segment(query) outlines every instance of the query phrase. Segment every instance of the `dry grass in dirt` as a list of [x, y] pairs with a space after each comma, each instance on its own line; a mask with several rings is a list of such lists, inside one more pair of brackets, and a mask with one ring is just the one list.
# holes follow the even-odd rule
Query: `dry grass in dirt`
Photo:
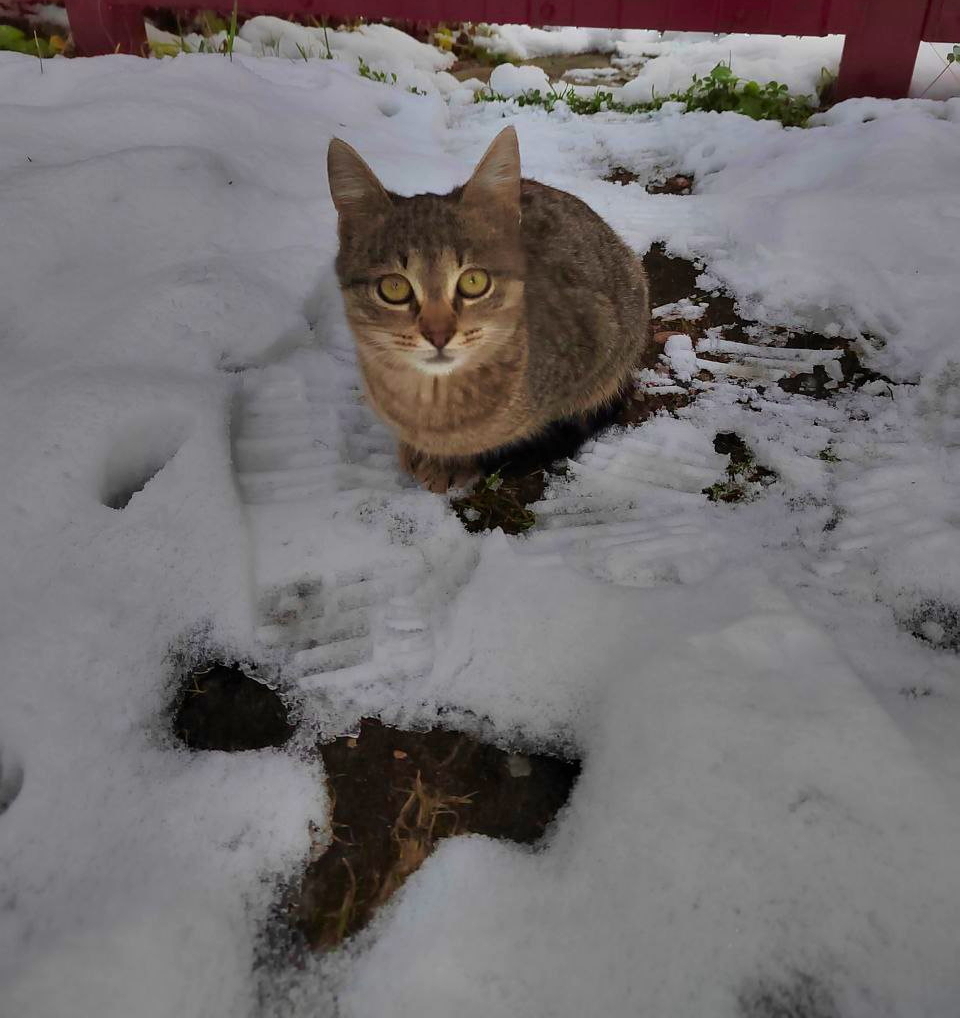
[[332, 841], [308, 868], [287, 909], [288, 920], [312, 949], [329, 949], [365, 926], [375, 913], [420, 866], [442, 840], [459, 834], [476, 833], [527, 844], [537, 841], [568, 797], [580, 765], [547, 755], [513, 755], [465, 734], [435, 729], [424, 732], [400, 731], [370, 719], [362, 721], [359, 732], [320, 747], [333, 801]]
[[[444, 839], [469, 832], [526, 844], [537, 842], [566, 801], [579, 772], [579, 763], [544, 754], [515, 755], [462, 733], [438, 729], [418, 732], [390, 728], [373, 719], [364, 719], [357, 732], [315, 747], [324, 764], [332, 812], [331, 831], [317, 832], [315, 857], [297, 886], [288, 888], [268, 938], [293, 955], [304, 945], [312, 949], [330, 949], [361, 929]], [[234, 664], [212, 659], [187, 668], [172, 710], [172, 728], [180, 740], [194, 750], [239, 751], [284, 745], [295, 730], [281, 696]]]

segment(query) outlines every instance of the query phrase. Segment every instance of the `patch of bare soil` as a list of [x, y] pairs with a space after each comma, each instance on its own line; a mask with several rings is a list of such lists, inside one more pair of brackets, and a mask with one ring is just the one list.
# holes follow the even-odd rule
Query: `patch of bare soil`
[[714, 448], [718, 454], [730, 456], [725, 477], [702, 491], [711, 502], [735, 503], [749, 501], [765, 487], [773, 483], [778, 477], [775, 471], [756, 462], [753, 454], [740, 436], [732, 432], [722, 432], [715, 435]]
[[287, 708], [278, 693], [244, 671], [240, 666], [212, 660], [197, 666], [189, 672], [174, 704], [173, 729], [176, 736], [188, 747], [198, 750], [242, 751], [282, 746], [294, 732]]
[[602, 179], [608, 182], [617, 184], [624, 186], [638, 182], [640, 178], [639, 174], [622, 166], [614, 166]]
[[901, 615], [900, 624], [917, 639], [935, 648], [960, 653], [960, 607], [932, 598], [925, 598], [917, 604], [907, 613]]
[[470, 832], [530, 845], [538, 840], [566, 801], [579, 772], [579, 764], [544, 755], [513, 755], [462, 733], [446, 731], [410, 732], [393, 729], [368, 718], [356, 736], [346, 736], [319, 748], [327, 770], [333, 804], [333, 842], [308, 869], [289, 906], [288, 919], [313, 949], [329, 949], [365, 926], [377, 911], [444, 839]]
[[693, 174], [675, 174], [662, 181], [651, 182], [646, 185], [646, 192], [652, 194], [666, 194], [678, 196], [689, 195], [692, 191], [694, 180]]
[[[296, 886], [288, 887], [274, 916], [270, 939], [294, 956], [300, 948], [329, 949], [364, 927], [378, 910], [444, 839], [470, 832], [530, 845], [538, 841], [567, 800], [580, 770], [579, 763], [544, 754], [513, 754], [460, 732], [444, 730], [406, 731], [387, 727], [375, 719], [363, 719], [357, 732], [315, 747], [324, 764], [332, 810], [332, 839], [318, 840], [315, 857]], [[281, 696], [236, 665], [212, 661], [191, 670], [173, 704], [173, 730], [179, 739], [194, 750], [241, 751], [283, 745], [295, 731]]]

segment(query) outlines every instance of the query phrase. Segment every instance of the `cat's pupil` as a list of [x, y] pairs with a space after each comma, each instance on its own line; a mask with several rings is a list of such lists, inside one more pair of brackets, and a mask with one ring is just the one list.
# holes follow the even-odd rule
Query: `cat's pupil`
[[410, 298], [412, 291], [410, 284], [406, 278], [398, 274], [391, 274], [380, 279], [379, 290], [382, 297], [390, 303], [404, 303]]
[[464, 272], [458, 282], [458, 290], [464, 297], [480, 297], [488, 290], [490, 283], [489, 273], [482, 269], [472, 269]]

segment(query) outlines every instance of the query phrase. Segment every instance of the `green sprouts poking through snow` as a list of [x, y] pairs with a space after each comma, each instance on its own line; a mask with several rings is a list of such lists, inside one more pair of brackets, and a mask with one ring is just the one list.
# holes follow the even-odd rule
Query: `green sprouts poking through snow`
[[396, 84], [398, 79], [396, 73], [391, 73], [389, 76], [385, 71], [372, 69], [362, 57], [358, 57], [359, 62], [358, 71], [360, 76], [376, 82]]
[[531, 481], [538, 494], [542, 494], [543, 484], [542, 475], [520, 478], [504, 478], [498, 470], [478, 481], [472, 493], [453, 501], [452, 506], [468, 532], [474, 533], [499, 528], [508, 534], [523, 534], [536, 524], [536, 515], [525, 505], [529, 499]]
[[[582, 96], [571, 86], [552, 87], [545, 95], [537, 88], [518, 95], [514, 100], [518, 106], [539, 106], [551, 113], [558, 103], [563, 103], [574, 113], [588, 115], [600, 112], [631, 113], [655, 112], [669, 102], [682, 103], [687, 111], [737, 112], [758, 120], [776, 120], [787, 126], [803, 126], [817, 108], [811, 97], [790, 95], [787, 85], [772, 81], [762, 85], [754, 81], [744, 81], [736, 76], [728, 64], [720, 63], [705, 78], [694, 75], [691, 84], [685, 91], [663, 96], [654, 95], [649, 102], [625, 103], [615, 100], [613, 93], [599, 89], [590, 96]], [[476, 102], [508, 101], [508, 97], [488, 89], [476, 92]]]
[[714, 442], [715, 452], [730, 456], [725, 478], [702, 490], [710, 502], [737, 503], [750, 501], [759, 496], [765, 488], [777, 480], [777, 474], [772, 470], [757, 463], [753, 455], [741, 437], [731, 432], [717, 433]]

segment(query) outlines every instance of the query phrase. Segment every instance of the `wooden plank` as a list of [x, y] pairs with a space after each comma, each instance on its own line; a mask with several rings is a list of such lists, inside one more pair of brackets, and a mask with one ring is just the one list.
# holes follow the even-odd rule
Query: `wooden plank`
[[130, 6], [109, 5], [101, 0], [67, 0], [66, 7], [76, 51], [80, 56], [91, 56], [118, 53], [146, 55], [146, 36], [141, 3]]
[[960, 0], [935, 0], [931, 4], [922, 34], [923, 39], [930, 42], [953, 43], [960, 43]]
[[[429, 22], [466, 20], [479, 22], [645, 28], [652, 30], [806, 35], [847, 34], [836, 92], [838, 98], [860, 95], [898, 97], [906, 94], [920, 39], [949, 42], [960, 40], [960, 0], [240, 0], [239, 9], [246, 14], [264, 13], [282, 16], [293, 13], [347, 17], [363, 14], [373, 19], [388, 18]], [[66, 0], [78, 52], [89, 55], [113, 52], [144, 53], [143, 0]], [[233, 9], [233, 0], [205, 0], [204, 7], [227, 14]]]
[[907, 95], [929, 5], [923, 0], [863, 0], [858, 20], [847, 33], [834, 98], [842, 99], [858, 96], [871, 96], [883, 98], [900, 98]]

